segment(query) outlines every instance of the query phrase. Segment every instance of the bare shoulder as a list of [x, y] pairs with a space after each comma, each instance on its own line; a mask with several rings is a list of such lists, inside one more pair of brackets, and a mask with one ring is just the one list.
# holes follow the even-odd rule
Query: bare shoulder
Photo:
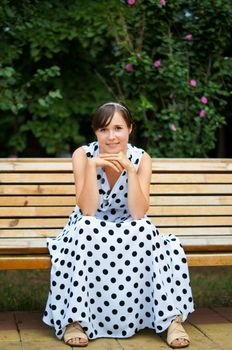
[[73, 169], [75, 170], [80, 169], [84, 166], [85, 166], [87, 159], [86, 153], [83, 147], [79, 147], [73, 152], [72, 159]]
[[79, 147], [74, 151], [72, 155], [72, 159], [74, 159], [85, 156], [86, 154], [86, 153], [83, 147], [81, 146]]
[[142, 166], [151, 167], [152, 165], [152, 159], [148, 153], [146, 152], [144, 152], [141, 159], [140, 166]]
[[144, 151], [143, 155], [142, 156], [142, 160], [145, 159], [147, 161], [152, 162], [152, 158], [151, 157], [148, 153]]
[[152, 160], [149, 154], [145, 152], [144, 152], [142, 156], [138, 170], [138, 174], [143, 181], [149, 183], [147, 182], [151, 182], [150, 181], [152, 170]]

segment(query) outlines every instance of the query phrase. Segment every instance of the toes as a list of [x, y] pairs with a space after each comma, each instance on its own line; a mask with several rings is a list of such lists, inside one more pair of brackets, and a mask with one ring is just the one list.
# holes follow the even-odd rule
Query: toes
[[68, 343], [68, 344], [73, 345], [83, 344], [87, 344], [87, 340], [83, 338], [73, 338], [69, 340]]
[[182, 346], [187, 346], [189, 343], [187, 339], [182, 338], [178, 338], [174, 340], [171, 344], [171, 346], [175, 347]]

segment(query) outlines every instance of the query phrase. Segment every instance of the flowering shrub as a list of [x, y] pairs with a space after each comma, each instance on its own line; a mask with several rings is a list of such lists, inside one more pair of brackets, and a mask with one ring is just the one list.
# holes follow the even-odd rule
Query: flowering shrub
[[214, 148], [219, 129], [231, 115], [232, 68], [231, 47], [232, 12], [231, 0], [120, 0], [84, 1], [74, 0], [69, 2], [53, 0], [47, 1], [14, 1], [2, 0], [0, 11], [1, 28], [0, 33], [0, 137], [1, 141], [0, 156], [16, 155], [25, 156], [57, 155], [64, 151], [71, 153], [78, 145], [93, 140], [89, 125], [91, 116], [97, 105], [108, 100], [121, 100], [130, 107], [137, 123], [135, 138], [138, 145], [148, 150], [152, 156], [167, 157], [207, 157]]
[[111, 23], [115, 37], [114, 50], [116, 61], [109, 66], [113, 79], [117, 79], [118, 90], [114, 90], [120, 99], [124, 100], [131, 108], [138, 122], [137, 139], [153, 156], [184, 157], [206, 157], [215, 146], [217, 131], [225, 121], [227, 111], [226, 105], [229, 98], [232, 74], [232, 57], [224, 57], [231, 47], [230, 29], [232, 24], [232, 13], [230, 1], [194, 0], [190, 2], [181, 0], [153, 0], [144, 1], [138, 0], [133, 2], [133, 7], [124, 5], [120, 10], [120, 17], [116, 11]]

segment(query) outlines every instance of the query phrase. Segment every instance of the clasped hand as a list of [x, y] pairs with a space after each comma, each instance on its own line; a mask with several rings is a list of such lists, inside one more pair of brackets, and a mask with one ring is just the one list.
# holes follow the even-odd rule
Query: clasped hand
[[123, 152], [118, 152], [120, 153], [114, 154], [105, 153], [101, 154], [97, 157], [92, 158], [92, 161], [95, 163], [96, 167], [106, 167], [108, 166], [118, 172], [122, 172], [125, 168], [126, 171], [133, 170], [134, 170], [133, 164], [130, 161]]

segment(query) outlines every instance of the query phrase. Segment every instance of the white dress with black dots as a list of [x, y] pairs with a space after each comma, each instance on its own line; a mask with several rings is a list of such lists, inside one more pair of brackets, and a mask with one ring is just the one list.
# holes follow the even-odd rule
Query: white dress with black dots
[[[45, 323], [55, 328], [56, 336], [62, 339], [67, 324], [78, 321], [84, 329], [89, 339], [104, 337], [122, 338], [131, 336], [143, 328], [154, 329], [157, 333], [165, 330], [176, 316], [182, 314], [184, 320], [194, 310], [187, 263], [183, 249], [178, 239], [174, 235], [161, 236], [156, 228], [146, 216], [139, 220], [133, 220], [128, 210], [127, 199], [127, 172], [124, 170], [111, 191], [108, 183], [107, 178], [102, 168], [98, 168], [97, 176], [100, 196], [100, 204], [95, 216], [84, 216], [76, 205], [66, 225], [56, 238], [48, 239], [48, 247], [52, 258], [51, 281], [50, 290], [43, 319]], [[128, 144], [128, 157], [137, 170], [144, 151]], [[94, 142], [84, 147], [88, 158], [99, 154], [98, 142]]]

